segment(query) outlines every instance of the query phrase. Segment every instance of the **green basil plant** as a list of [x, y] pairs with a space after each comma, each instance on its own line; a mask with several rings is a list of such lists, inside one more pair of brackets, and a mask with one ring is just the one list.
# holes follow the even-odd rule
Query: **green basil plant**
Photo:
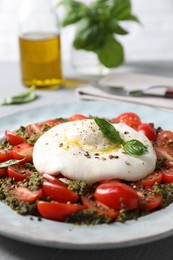
[[116, 67], [120, 65], [124, 62], [124, 50], [122, 45], [117, 39], [116, 35], [127, 35], [128, 32], [121, 24], [122, 21], [130, 21], [139, 22], [138, 17], [132, 14], [132, 8], [130, 0], [93, 0], [90, 4], [86, 4], [76, 0], [62, 0], [59, 4], [63, 6], [65, 10], [65, 14], [62, 22], [62, 26], [65, 27], [76, 23], [76, 30], [74, 39], [73, 44], [74, 48], [78, 50], [82, 50], [94, 52], [98, 57], [99, 61], [106, 67], [111, 68]]

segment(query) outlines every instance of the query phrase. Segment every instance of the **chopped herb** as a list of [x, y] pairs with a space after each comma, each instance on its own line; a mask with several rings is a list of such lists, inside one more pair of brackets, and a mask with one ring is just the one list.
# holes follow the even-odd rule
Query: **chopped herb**
[[28, 202], [21, 201], [11, 196], [10, 191], [11, 193], [11, 190], [15, 184], [15, 180], [9, 177], [4, 178], [0, 179], [0, 200], [6, 204], [18, 213], [22, 215], [26, 215], [28, 214], [35, 215], [36, 213], [36, 202], [32, 203], [28, 203]]
[[160, 157], [162, 158], [158, 158], [156, 162], [156, 168], [155, 169], [156, 171], [162, 169], [164, 167], [166, 159], [165, 157]]
[[139, 217], [147, 215], [149, 212], [146, 210], [134, 209], [136, 210], [128, 210], [124, 208], [122, 209], [121, 209], [117, 218], [116, 217], [116, 222], [122, 222], [122, 223], [127, 221], [128, 220], [137, 220]]
[[4, 201], [5, 203], [19, 214], [24, 215], [37, 215], [37, 202], [27, 202], [21, 201], [11, 196], [7, 196], [5, 200]]
[[165, 184], [155, 185], [155, 191], [157, 186], [157, 192], [160, 192], [161, 193], [163, 197], [163, 201], [161, 205], [162, 208], [164, 208], [171, 204], [172, 202], [173, 204], [173, 183], [168, 183], [170, 184]]
[[3, 140], [1, 140], [0, 145], [0, 149], [3, 149], [12, 147], [8, 141], [7, 138], [3, 138]]
[[28, 184], [28, 188], [32, 190], [36, 190], [41, 186], [44, 181], [43, 175], [37, 172], [33, 172], [29, 177], [27, 182]]
[[156, 128], [156, 134], [157, 134], [163, 130], [161, 127], [157, 127], [159, 128]]
[[49, 130], [50, 129], [52, 128], [48, 125], [46, 123], [43, 128], [44, 133], [45, 132]]
[[97, 214], [94, 210], [88, 209], [80, 211], [79, 211], [70, 215], [67, 218], [66, 216], [65, 222], [81, 225], [94, 225], [107, 223], [111, 223], [112, 221], [112, 219], [105, 216], [106, 215], [101, 214]]
[[20, 126], [20, 128], [16, 129], [14, 132], [19, 135], [25, 138], [26, 136], [25, 127], [24, 126]]
[[81, 196], [91, 192], [96, 186], [97, 185], [88, 184], [84, 181], [80, 180], [70, 180], [69, 183], [68, 188], [73, 191], [77, 193], [77, 194]]
[[41, 134], [39, 133], [34, 133], [36, 134], [32, 134], [27, 140], [27, 143], [30, 144], [34, 145], [36, 141], [40, 138]]

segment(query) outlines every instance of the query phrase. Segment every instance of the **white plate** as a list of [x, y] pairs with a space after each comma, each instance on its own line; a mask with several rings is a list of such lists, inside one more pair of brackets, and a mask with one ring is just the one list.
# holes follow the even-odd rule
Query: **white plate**
[[[108, 225], [104, 224], [95, 226], [80, 226], [52, 221], [44, 219], [40, 221], [35, 217], [31, 220], [30, 216], [21, 216], [17, 214], [5, 205], [0, 202], [0, 234], [14, 239], [34, 244], [58, 248], [79, 249], [98, 249], [124, 247], [153, 241], [173, 234], [173, 205], [171, 205], [167, 208], [138, 219], [137, 221], [132, 220], [125, 223], [116, 223]], [[1, 126], [0, 135], [2, 136], [5, 129], [15, 129], [22, 125], [34, 122], [38, 122], [49, 118], [64, 117], [68, 117], [75, 113], [82, 113], [86, 115], [93, 115], [113, 118], [121, 113], [129, 111], [138, 113], [143, 122], [155, 122], [156, 127], [161, 126], [165, 129], [173, 130], [173, 115], [169, 112], [160, 111], [144, 106], [116, 102], [112, 103], [100, 102], [78, 102], [80, 103], [66, 104], [62, 104], [60, 105], [54, 104], [50, 106], [20, 112], [1, 118]]]

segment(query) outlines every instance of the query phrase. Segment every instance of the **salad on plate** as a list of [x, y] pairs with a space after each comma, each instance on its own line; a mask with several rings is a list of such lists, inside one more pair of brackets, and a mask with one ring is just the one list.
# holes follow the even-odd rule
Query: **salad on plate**
[[68, 118], [57, 118], [22, 126], [13, 131], [6, 129], [0, 145], [0, 200], [5, 203], [19, 214], [24, 215], [36, 216], [40, 219], [46, 218], [50, 220], [78, 224], [93, 225], [107, 223], [123, 222], [150, 214], [168, 206], [173, 202], [173, 132], [161, 127], [155, 128], [153, 122], [142, 122], [140, 117], [132, 112], [127, 112], [111, 118], [101, 118], [79, 114], [75, 114]]

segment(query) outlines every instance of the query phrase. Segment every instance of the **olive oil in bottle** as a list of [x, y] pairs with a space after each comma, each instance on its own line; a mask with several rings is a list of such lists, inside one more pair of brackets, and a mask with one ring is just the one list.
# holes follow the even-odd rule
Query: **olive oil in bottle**
[[54, 89], [60, 87], [63, 81], [62, 75], [61, 60], [60, 29], [56, 10], [53, 6], [51, 0], [22, 0], [20, 9], [19, 14], [19, 40], [21, 72], [22, 81], [25, 87], [29, 87], [33, 85], [38, 89]]
[[34, 34], [28, 33], [30, 34], [25, 34], [19, 37], [20, 54], [21, 64], [22, 80], [24, 85], [28, 87], [35, 85], [39, 89], [44, 89], [48, 88], [49, 89], [56, 88], [61, 85], [62, 81], [61, 57], [60, 36], [52, 34], [42, 33], [38, 34], [34, 33]]

